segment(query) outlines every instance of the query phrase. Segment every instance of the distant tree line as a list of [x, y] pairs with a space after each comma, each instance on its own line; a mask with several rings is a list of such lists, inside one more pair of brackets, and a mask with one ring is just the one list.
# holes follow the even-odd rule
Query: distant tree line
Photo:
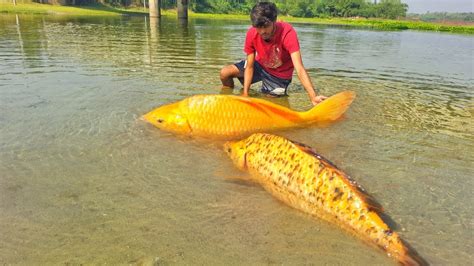
[[[281, 15], [288, 15], [296, 17], [367, 17], [392, 18], [405, 17], [407, 12], [408, 6], [399, 0], [275, 0], [273, 1], [277, 6]], [[246, 14], [248, 14], [253, 6], [260, 1], [256, 0], [188, 0], [190, 9], [195, 12], [202, 13]], [[33, 0], [36, 2], [67, 5], [77, 5], [106, 4], [120, 6], [142, 6], [147, 4], [149, 0]], [[161, 7], [167, 9], [176, 7], [176, 0], [161, 0]]]
[[[392, 18], [405, 17], [409, 6], [398, 0], [308, 0], [275, 0], [273, 1], [277, 6], [281, 15], [288, 15], [296, 17], [371, 17]], [[195, 0], [190, 2], [191, 9], [196, 12], [207, 13], [237, 13], [248, 14], [253, 6], [260, 1], [254, 0], [233, 0], [229, 1], [221, 0]], [[165, 2], [168, 0], [162, 0]]]
[[474, 24], [474, 13], [470, 12], [471, 13], [457, 13], [437, 12], [429, 12], [425, 14], [412, 14], [408, 15], [409, 20], [410, 19], [416, 19], [429, 22], [455, 21], [462, 22], [473, 22]]

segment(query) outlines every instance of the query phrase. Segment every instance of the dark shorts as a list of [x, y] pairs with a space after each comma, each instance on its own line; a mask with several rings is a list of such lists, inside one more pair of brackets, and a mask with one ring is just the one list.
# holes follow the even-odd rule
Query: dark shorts
[[[253, 78], [251, 84], [262, 81], [262, 85], [261, 92], [267, 94], [274, 96], [283, 96], [287, 95], [287, 91], [288, 87], [291, 82], [291, 79], [284, 79], [276, 77], [272, 75], [265, 71], [257, 61], [255, 61], [254, 66], [254, 71]], [[238, 68], [241, 74], [243, 75], [246, 64], [246, 60], [243, 60], [233, 65], [235, 65]], [[243, 86], [244, 81], [243, 77], [238, 79]]]

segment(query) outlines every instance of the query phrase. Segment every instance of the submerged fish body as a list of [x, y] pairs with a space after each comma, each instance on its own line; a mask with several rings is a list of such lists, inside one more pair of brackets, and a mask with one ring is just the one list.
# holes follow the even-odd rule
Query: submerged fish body
[[177, 102], [159, 107], [143, 116], [144, 120], [163, 130], [180, 134], [214, 138], [232, 138], [246, 135], [257, 132], [303, 126], [313, 124], [330, 122], [339, 119], [347, 109], [355, 97], [355, 92], [345, 91], [332, 96], [306, 112], [297, 112], [285, 107], [260, 99], [231, 95], [196, 95]]
[[382, 248], [390, 256], [396, 259], [403, 265], [427, 265], [426, 261], [417, 255], [380, 217], [382, 209], [356, 182], [327, 160], [306, 146], [275, 135], [256, 133], [244, 140], [227, 142], [224, 148], [239, 169], [249, 171], [253, 180], [261, 185], [275, 197], [292, 207], [335, 224], [358, 236], [367, 242]]

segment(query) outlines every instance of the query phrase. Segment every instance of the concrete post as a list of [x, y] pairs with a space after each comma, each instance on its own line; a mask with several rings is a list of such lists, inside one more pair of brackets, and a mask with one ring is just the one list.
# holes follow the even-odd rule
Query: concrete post
[[188, 17], [188, 0], [177, 0], [177, 10], [178, 14], [177, 14], [179, 19], [187, 19]]
[[160, 0], [149, 0], [149, 16], [152, 17], [161, 17], [161, 13], [160, 6], [161, 8]]

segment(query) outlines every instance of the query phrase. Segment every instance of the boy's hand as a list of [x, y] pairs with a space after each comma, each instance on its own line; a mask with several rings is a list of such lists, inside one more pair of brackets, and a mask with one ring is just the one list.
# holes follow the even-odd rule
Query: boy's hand
[[311, 103], [312, 101], [313, 105], [317, 105], [318, 104], [324, 100], [328, 98], [327, 97], [322, 95], [319, 95], [317, 96], [312, 99], [311, 98]]

